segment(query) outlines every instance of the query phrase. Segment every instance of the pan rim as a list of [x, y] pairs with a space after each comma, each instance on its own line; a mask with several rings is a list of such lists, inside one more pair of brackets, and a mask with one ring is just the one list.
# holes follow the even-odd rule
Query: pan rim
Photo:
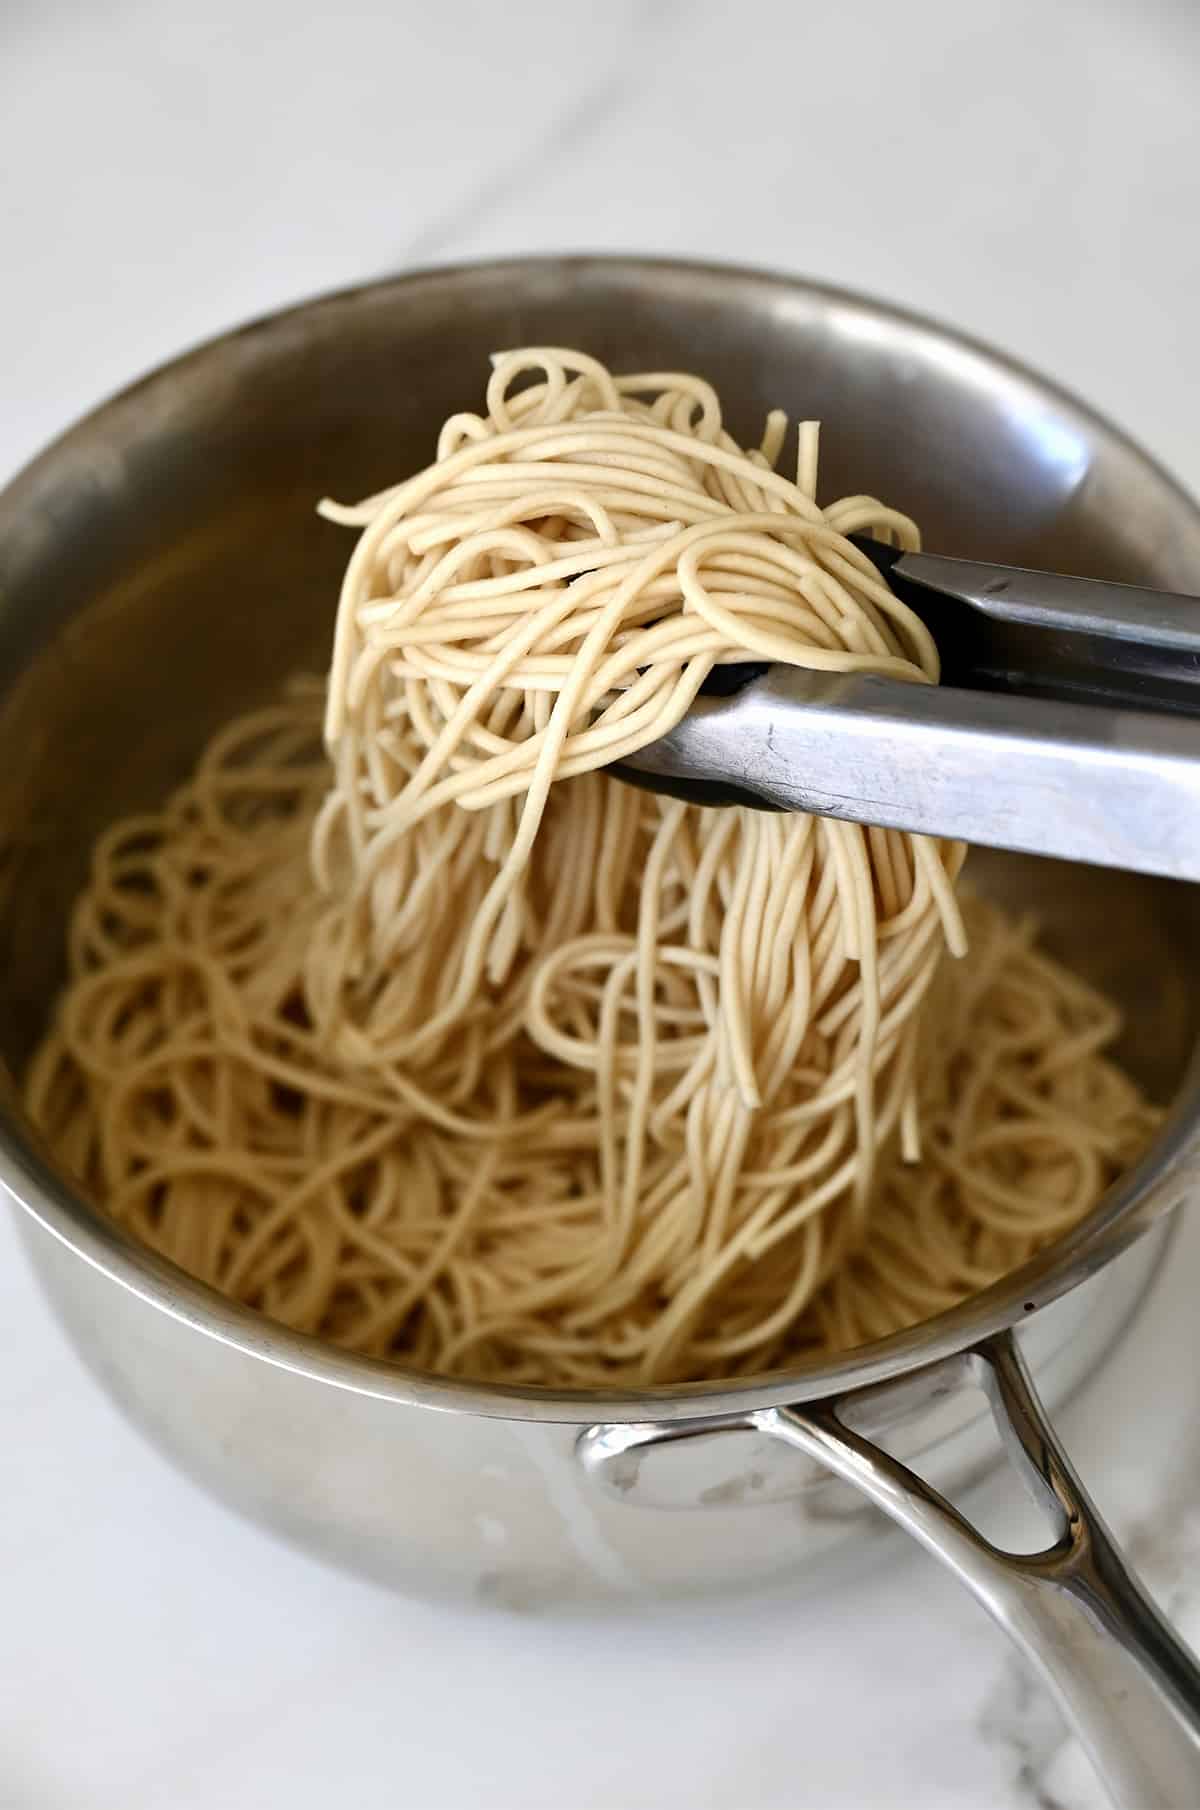
[[[1200, 1087], [1200, 1049], [1191, 1058], [1175, 1103], [1150, 1148], [1080, 1224], [1020, 1268], [953, 1309], [835, 1359], [809, 1359], [751, 1378], [611, 1391], [606, 1389], [542, 1390], [432, 1376], [391, 1361], [348, 1353], [312, 1335], [294, 1332], [229, 1299], [132, 1240], [59, 1173], [11, 1095], [0, 1110], [0, 1183], [28, 1218], [76, 1256], [149, 1306], [225, 1346], [309, 1380], [402, 1405], [522, 1421], [578, 1424], [737, 1420], [768, 1408], [847, 1394], [943, 1360], [1047, 1306], [1109, 1262], [1200, 1183], [1200, 1121], [1192, 1099]], [[434, 266], [326, 292], [207, 339], [126, 386], [66, 430], [18, 474], [0, 497], [0, 530], [21, 517], [37, 489], [65, 452], [107, 429], [130, 403], [156, 388], [202, 373], [205, 363], [225, 357], [230, 347], [293, 332], [327, 312], [379, 304], [423, 286], [511, 276], [559, 283], [598, 273], [616, 283], [657, 275], [663, 282], [695, 281], [833, 305], [955, 348], [985, 374], [1000, 375], [1056, 406], [1136, 463], [1200, 531], [1200, 505], [1149, 453], [1071, 392], [981, 341], [919, 313], [838, 286], [761, 268], [683, 259], [577, 253], [562, 256], [516, 257]]]

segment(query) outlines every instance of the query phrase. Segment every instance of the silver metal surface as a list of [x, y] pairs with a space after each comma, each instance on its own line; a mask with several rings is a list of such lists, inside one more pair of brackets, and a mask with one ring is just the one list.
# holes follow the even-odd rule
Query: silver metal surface
[[776, 665], [730, 698], [699, 697], [675, 729], [624, 761], [621, 768], [652, 776], [672, 792], [703, 802], [742, 801], [1192, 881], [1200, 880], [1200, 718], [1139, 712], [1123, 708], [900, 682], [872, 676], [827, 674]]
[[1200, 596], [1173, 592], [1162, 592], [1142, 587], [952, 558], [930, 552], [902, 553], [892, 568], [895, 577], [966, 605], [989, 620], [1032, 631], [1031, 644], [1039, 661], [1046, 637], [1055, 634], [1096, 637], [1110, 644], [1106, 658], [1115, 667], [1128, 649], [1157, 648], [1171, 661], [1163, 676], [1173, 676], [1177, 668], [1191, 662], [1193, 670], [1179, 675], [1194, 685], [1200, 682]]
[[[235, 1509], [331, 1562], [412, 1595], [543, 1613], [650, 1612], [662, 1598], [780, 1588], [795, 1596], [821, 1589], [887, 1542], [883, 1519], [862, 1494], [798, 1451], [772, 1440], [768, 1489], [759, 1485], [760, 1451], [746, 1452], [738, 1437], [691, 1418], [670, 1424], [709, 1436], [647, 1456], [640, 1493], [607, 1489], [599, 1476], [581, 1471], [576, 1449], [588, 1418], [535, 1422], [510, 1414], [423, 1410], [373, 1388], [374, 1377], [360, 1371], [342, 1388], [211, 1335], [209, 1325], [186, 1325], [98, 1273], [28, 1215], [22, 1215], [26, 1246], [54, 1310], [93, 1376], [133, 1422], [184, 1472]], [[1045, 1392], [1058, 1404], [1103, 1368], [1130, 1315], [1146, 1302], [1167, 1222], [1119, 1262], [1030, 1322], [1023, 1335]], [[952, 1495], [996, 1465], [995, 1442], [977, 1394], [954, 1384], [935, 1394], [916, 1389], [899, 1401], [888, 1447]]]
[[[644, 1509], [694, 1510], [732, 1503], [767, 1505], [795, 1488], [795, 1473], [786, 1460], [797, 1453], [851, 1485], [955, 1574], [1040, 1671], [1121, 1810], [1186, 1810], [1200, 1800], [1200, 1668], [1195, 1657], [1165, 1621], [1125, 1562], [1051, 1428], [1011, 1333], [1003, 1333], [949, 1360], [847, 1397], [801, 1407], [761, 1409], [720, 1427], [662, 1424], [593, 1426], [578, 1441], [579, 1462], [604, 1492]], [[1008, 1552], [984, 1538], [925, 1476], [874, 1441], [973, 1382], [982, 1387], [1010, 1461], [1048, 1521], [1053, 1542], [1033, 1553]]]
[[756, 1418], [757, 1427], [818, 1460], [859, 1489], [959, 1578], [1044, 1675], [1118, 1805], [1125, 1810], [1183, 1810], [1200, 1801], [1200, 1670], [1195, 1657], [1165, 1622], [1126, 1564], [1049, 1426], [1010, 1334], [1002, 1334], [955, 1361], [982, 1382], [1011, 1459], [1053, 1528], [1054, 1542], [1035, 1554], [1016, 1554], [997, 1549], [921, 1478], [842, 1422], [836, 1402], [805, 1409], [767, 1411]]
[[[919, 518], [932, 544], [952, 553], [1186, 591], [1200, 582], [1200, 514], [1160, 470], [1109, 426], [1038, 378], [943, 330], [850, 295], [759, 274], [638, 260], [532, 260], [418, 275], [313, 303], [203, 347], [117, 398], [54, 445], [0, 498], [0, 1052], [14, 1073], [27, 1058], [61, 977], [64, 924], [94, 837], [117, 813], [154, 804], [228, 714], [263, 697], [287, 670], [324, 665], [347, 536], [312, 515], [316, 496], [367, 494], [427, 460], [441, 418], [475, 400], [490, 350], [527, 341], [576, 343], [622, 368], [701, 368], [730, 399], [731, 431], [751, 440], [771, 404], [826, 419], [822, 459], [831, 491], [872, 490]], [[1094, 868], [972, 857], [978, 885], [1041, 911], [1049, 934], [1127, 1009], [1126, 1059], [1173, 1109], [1155, 1146], [1082, 1225], [1016, 1275], [929, 1323], [830, 1362], [809, 1360], [770, 1377], [652, 1391], [535, 1393], [435, 1379], [333, 1350], [258, 1319], [134, 1245], [78, 1195], [28, 1128], [14, 1087], [0, 1101], [0, 1177], [23, 1210], [35, 1263], [69, 1332], [107, 1389], [164, 1448], [233, 1503], [339, 1561], [420, 1590], [461, 1590], [508, 1605], [639, 1599], [654, 1591], [763, 1583], [801, 1562], [822, 1522], [845, 1514], [845, 1491], [828, 1505], [801, 1453], [797, 1493], [753, 1508], [734, 1491], [700, 1515], [653, 1511], [599, 1489], [575, 1451], [592, 1426], [716, 1424], [836, 1399], [954, 1355], [1077, 1287], [1195, 1189], [1200, 1161], [1200, 1095], [1192, 1062], [1200, 997], [1200, 916], [1192, 888]], [[748, 1472], [717, 1440], [707, 1446], [717, 1485]]]
[[[855, 537], [897, 595], [921, 616], [942, 654], [942, 682], [937, 688], [879, 677], [811, 672], [789, 667], [718, 669], [723, 696], [701, 695], [675, 729], [613, 768], [621, 776], [703, 804], [743, 803], [792, 810], [1193, 881], [1200, 879], [1200, 841], [1194, 832], [1200, 798], [1200, 597], [925, 554], [901, 554], [865, 537]], [[731, 691], [731, 674], [751, 677]]]

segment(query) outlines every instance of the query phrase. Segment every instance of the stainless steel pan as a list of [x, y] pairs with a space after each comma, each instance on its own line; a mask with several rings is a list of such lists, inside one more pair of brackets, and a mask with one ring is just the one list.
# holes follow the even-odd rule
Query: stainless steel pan
[[[1153, 1150], [1077, 1230], [1020, 1273], [937, 1320], [835, 1361], [742, 1383], [623, 1395], [530, 1393], [434, 1380], [336, 1352], [263, 1323], [140, 1250], [73, 1194], [30, 1134], [11, 1086], [0, 1111], [0, 1174], [27, 1217], [33, 1259], [73, 1339], [115, 1396], [180, 1462], [236, 1503], [324, 1552], [413, 1588], [460, 1588], [499, 1602], [635, 1597], [658, 1589], [762, 1580], [786, 1572], [804, 1531], [798, 1518], [842, 1509], [814, 1486], [814, 1465], [850, 1482], [951, 1567], [1042, 1668], [1121, 1802], [1141, 1806], [1200, 1802], [1199, 1689], [1193, 1664], [1128, 1574], [1033, 1398], [1009, 1329], [1089, 1277], [1195, 1189], [1200, 1158], [1200, 1078], [1192, 1061], [1200, 996], [1200, 917], [1191, 887], [1003, 856], [976, 865], [982, 885], [1043, 904], [1049, 927], [1130, 1012], [1126, 1059], [1174, 1109]], [[43, 455], [0, 501], [0, 1053], [19, 1071], [60, 978], [63, 923], [95, 833], [119, 811], [151, 804], [185, 769], [207, 733], [294, 668], [322, 665], [346, 539], [311, 513], [318, 494], [363, 495], [425, 460], [442, 416], [473, 401], [490, 350], [531, 340], [583, 345], [621, 368], [683, 365], [709, 373], [735, 405], [733, 431], [752, 436], [769, 403], [825, 418], [824, 485], [879, 493], [919, 518], [938, 550], [1185, 591], [1200, 589], [1200, 512], [1135, 446], [1053, 386], [942, 329], [849, 295], [763, 274], [642, 260], [529, 260], [419, 275], [324, 299], [204, 346], [105, 406]], [[981, 1384], [1013, 1458], [1050, 1511], [1047, 1551], [1033, 1558], [999, 1554], [934, 1491], [874, 1442]]]

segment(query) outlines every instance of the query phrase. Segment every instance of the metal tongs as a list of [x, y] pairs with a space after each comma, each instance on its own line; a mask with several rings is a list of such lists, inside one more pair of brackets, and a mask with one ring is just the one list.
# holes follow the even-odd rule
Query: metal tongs
[[737, 803], [820, 815], [1190, 880], [1200, 880], [1200, 598], [896, 549], [853, 535], [896, 595], [924, 620], [940, 649], [943, 682], [935, 686], [875, 676], [817, 673], [780, 665], [719, 666], [678, 727], [615, 767], [618, 774], [637, 784], [704, 804]]

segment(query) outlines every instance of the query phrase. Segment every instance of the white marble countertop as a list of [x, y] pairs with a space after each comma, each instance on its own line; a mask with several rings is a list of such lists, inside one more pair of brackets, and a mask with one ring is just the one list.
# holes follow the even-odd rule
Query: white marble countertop
[[[1196, 295], [1200, 294], [1200, 13], [1180, 0], [874, 3], [824, 8], [760, 0], [741, 27], [717, 0], [537, 0], [433, 6], [365, 0], [309, 10], [275, 0], [205, 7], [168, 0], [8, 0], [0, 6], [0, 331], [3, 337], [0, 477], [104, 393], [200, 336], [307, 293], [408, 264], [524, 249], [645, 249], [768, 263], [879, 292], [955, 321], [1050, 370], [1114, 415], [1198, 488]], [[542, 1621], [427, 1608], [332, 1574], [235, 1519], [169, 1470], [88, 1381], [35, 1291], [6, 1219], [0, 1222], [0, 1410], [5, 1456], [0, 1504], [0, 1802], [6, 1810], [393, 1810], [535, 1810], [1016, 1807], [1068, 1810], [1102, 1801], [1086, 1763], [1002, 1637], [934, 1565], [894, 1540], [861, 1576], [795, 1599], [673, 1608], [636, 1621]], [[1200, 1444], [1195, 1411], [1200, 1221], [1185, 1226], [1152, 1301], [1095, 1385], [1061, 1417], [1075, 1459], [1158, 1597], [1194, 1637], [1200, 1633]]]

